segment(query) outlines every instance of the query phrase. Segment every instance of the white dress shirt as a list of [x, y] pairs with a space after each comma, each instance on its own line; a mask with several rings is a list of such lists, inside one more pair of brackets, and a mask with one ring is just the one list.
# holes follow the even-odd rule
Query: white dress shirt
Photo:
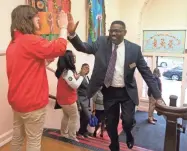
[[[124, 77], [124, 73], [125, 57], [125, 46], [124, 41], [122, 42], [118, 45], [117, 52], [117, 57], [115, 67], [114, 74], [111, 86], [114, 87], [125, 87]], [[112, 50], [114, 50], [114, 46], [116, 45], [112, 44]]]
[[86, 78], [87, 83], [89, 83], [89, 79], [88, 76], [85, 76], [85, 80]]

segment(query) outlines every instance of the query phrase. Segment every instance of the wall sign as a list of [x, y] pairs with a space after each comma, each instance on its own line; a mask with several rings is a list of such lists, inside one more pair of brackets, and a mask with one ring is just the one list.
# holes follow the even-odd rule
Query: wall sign
[[144, 30], [143, 33], [143, 52], [151, 52], [168, 53], [175, 53], [180, 54], [184, 53], [185, 47], [186, 34], [186, 30]]

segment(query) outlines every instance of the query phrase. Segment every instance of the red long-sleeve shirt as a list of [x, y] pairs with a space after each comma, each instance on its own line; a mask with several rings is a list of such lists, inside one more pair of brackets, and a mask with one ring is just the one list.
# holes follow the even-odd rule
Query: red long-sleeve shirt
[[81, 75], [77, 80], [74, 76], [74, 73], [70, 70], [66, 71], [64, 71], [64, 72], [60, 78], [58, 79], [57, 90], [57, 95], [56, 93], [57, 100], [59, 105], [70, 105], [76, 102], [78, 98], [77, 97], [77, 89], [81, 84], [83, 80], [83, 78]]
[[56, 57], [64, 54], [66, 50], [67, 44], [67, 40], [60, 38], [56, 40], [50, 42], [44, 39], [39, 36], [30, 34], [23, 34], [17, 31], [15, 33], [15, 38], [14, 42], [10, 42], [6, 52], [7, 70], [8, 81], [9, 85], [8, 90], [8, 99], [9, 103], [15, 111], [22, 112], [28, 112], [36, 110], [46, 106], [48, 103], [48, 94], [49, 96], [48, 87], [48, 83], [45, 64], [45, 59], [55, 58]]

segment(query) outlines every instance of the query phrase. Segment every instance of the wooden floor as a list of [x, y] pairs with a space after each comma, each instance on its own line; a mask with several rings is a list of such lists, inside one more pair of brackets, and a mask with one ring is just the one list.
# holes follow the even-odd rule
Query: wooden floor
[[[88, 151], [90, 150], [86, 149], [76, 146], [72, 145], [68, 143], [64, 143], [64, 142], [52, 139], [45, 137], [43, 137], [42, 140], [42, 150], [40, 151], [64, 151], [62, 150], [67, 151]], [[10, 151], [9, 147], [10, 145], [8, 144], [0, 148], [0, 151]], [[25, 148], [25, 144], [24, 147], [23, 151], [27, 150]]]

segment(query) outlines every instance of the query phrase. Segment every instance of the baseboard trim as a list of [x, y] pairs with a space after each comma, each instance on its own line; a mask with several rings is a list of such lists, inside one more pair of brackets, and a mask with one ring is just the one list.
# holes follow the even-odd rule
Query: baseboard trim
[[10, 130], [5, 133], [1, 135], [0, 136], [0, 147], [1, 147], [10, 142], [12, 138], [13, 129]]

